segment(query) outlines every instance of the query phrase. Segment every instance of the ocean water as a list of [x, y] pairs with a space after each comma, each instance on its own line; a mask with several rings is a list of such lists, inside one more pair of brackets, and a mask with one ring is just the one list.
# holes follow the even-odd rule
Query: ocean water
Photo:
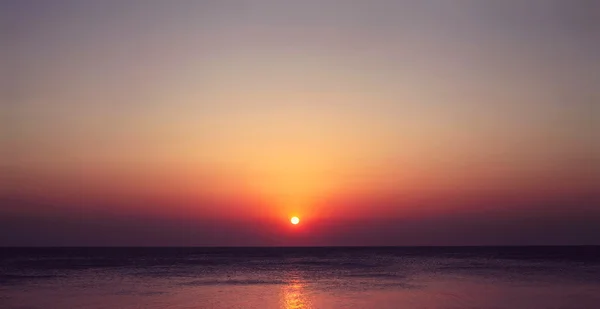
[[407, 247], [321, 248], [0, 248], [0, 309], [45, 308], [126, 308], [373, 308], [471, 308], [475, 309], [600, 308], [600, 247]]

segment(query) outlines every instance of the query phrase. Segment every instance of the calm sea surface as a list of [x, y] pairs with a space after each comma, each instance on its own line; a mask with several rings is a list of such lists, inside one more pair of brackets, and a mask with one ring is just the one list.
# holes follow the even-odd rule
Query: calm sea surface
[[512, 309], [563, 308], [600, 308], [600, 247], [424, 247], [348, 248], [335, 247], [331, 248], [42, 248], [35, 249], [15, 248], [0, 248], [0, 309], [21, 308], [85, 308], [349, 308], [508, 308]]

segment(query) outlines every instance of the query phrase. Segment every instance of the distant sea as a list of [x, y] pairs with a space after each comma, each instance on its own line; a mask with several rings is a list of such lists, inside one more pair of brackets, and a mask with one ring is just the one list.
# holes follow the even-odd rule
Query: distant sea
[[600, 308], [600, 247], [353, 247], [245, 248], [0, 248], [0, 309], [100, 308], [172, 308], [364, 308], [501, 309], [535, 309]]

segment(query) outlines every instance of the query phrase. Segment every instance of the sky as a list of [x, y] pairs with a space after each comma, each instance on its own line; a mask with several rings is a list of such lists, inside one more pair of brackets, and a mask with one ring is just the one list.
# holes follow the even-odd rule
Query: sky
[[[0, 98], [0, 246], [266, 246], [405, 245], [557, 245], [600, 244], [600, 6], [594, 1], [473, 1], [230, 0], [184, 1], [1, 1]], [[293, 227], [289, 222], [291, 216], [300, 216], [301, 223]]]

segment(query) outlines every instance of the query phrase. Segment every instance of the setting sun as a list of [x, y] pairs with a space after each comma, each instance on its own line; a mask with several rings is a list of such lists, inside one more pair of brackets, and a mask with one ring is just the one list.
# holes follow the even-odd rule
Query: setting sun
[[297, 217], [292, 217], [290, 221], [292, 224], [297, 225], [300, 221], [301, 220]]

